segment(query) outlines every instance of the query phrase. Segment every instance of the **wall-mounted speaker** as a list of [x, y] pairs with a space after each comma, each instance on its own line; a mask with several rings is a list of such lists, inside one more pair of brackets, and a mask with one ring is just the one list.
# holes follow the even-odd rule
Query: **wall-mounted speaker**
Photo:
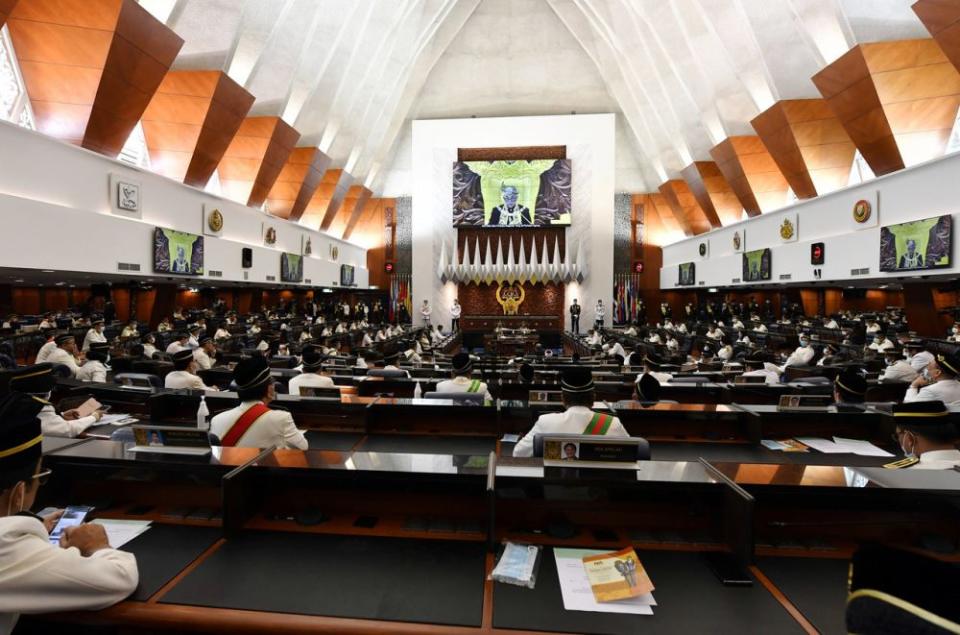
[[253, 257], [252, 248], [242, 248], [242, 253], [241, 264], [242, 268], [252, 268], [252, 259]]

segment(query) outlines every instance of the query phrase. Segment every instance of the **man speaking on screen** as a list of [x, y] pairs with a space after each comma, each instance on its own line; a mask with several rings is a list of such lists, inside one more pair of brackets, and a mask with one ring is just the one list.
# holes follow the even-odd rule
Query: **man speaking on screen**
[[901, 256], [899, 264], [899, 269], [915, 269], [924, 267], [923, 255], [916, 251], [917, 245], [915, 239], [906, 239], [906, 253]]
[[518, 198], [519, 193], [517, 187], [512, 185], [501, 185], [500, 191], [503, 203], [497, 206], [492, 210], [490, 218], [489, 225], [500, 226], [513, 226], [532, 225], [532, 220], [529, 208], [519, 203]]

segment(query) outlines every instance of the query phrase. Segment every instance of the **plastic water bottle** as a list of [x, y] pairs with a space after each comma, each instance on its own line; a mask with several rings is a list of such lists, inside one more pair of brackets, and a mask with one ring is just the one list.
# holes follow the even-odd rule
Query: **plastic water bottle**
[[420, 399], [422, 395], [422, 390], [419, 381], [415, 384], [415, 388], [413, 394], [413, 398], [416, 399]]
[[209, 430], [209, 424], [208, 420], [209, 412], [207, 405], [205, 402], [205, 396], [201, 396], [201, 400], [197, 412], [197, 428], [204, 431]]

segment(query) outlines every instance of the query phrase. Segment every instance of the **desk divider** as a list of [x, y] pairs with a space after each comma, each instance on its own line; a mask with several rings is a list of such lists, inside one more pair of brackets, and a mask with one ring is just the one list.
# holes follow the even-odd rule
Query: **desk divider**
[[224, 538], [236, 537], [242, 529], [245, 522], [251, 515], [250, 510], [253, 505], [253, 488], [245, 487], [252, 472], [249, 468], [273, 453], [278, 447], [271, 446], [246, 463], [225, 474], [221, 482], [222, 512], [222, 527]]
[[730, 552], [715, 552], [703, 554], [711, 568], [724, 584], [739, 586], [752, 585], [752, 579], [748, 572], [748, 567], [753, 564], [755, 547], [753, 534], [755, 500], [753, 496], [701, 457], [699, 461], [710, 475], [725, 486], [724, 495], [724, 533]]
[[495, 451], [491, 451], [488, 460], [488, 465], [486, 489], [488, 497], [488, 505], [489, 511], [488, 516], [487, 547], [489, 553], [496, 553], [496, 534], [495, 527], [496, 491], [495, 486], [497, 462], [497, 456]]
[[730, 408], [745, 415], [743, 418], [745, 425], [747, 438], [752, 445], [759, 445], [762, 440], [762, 429], [761, 418], [759, 414], [753, 411], [748, 408], [736, 403], [731, 403]]

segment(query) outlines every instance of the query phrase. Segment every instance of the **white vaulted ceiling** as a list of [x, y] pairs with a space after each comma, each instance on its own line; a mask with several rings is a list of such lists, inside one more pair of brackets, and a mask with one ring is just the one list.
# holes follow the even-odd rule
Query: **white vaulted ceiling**
[[618, 114], [617, 190], [652, 191], [694, 160], [709, 160], [709, 149], [729, 135], [754, 134], [749, 121], [777, 100], [819, 97], [810, 77], [857, 43], [930, 36], [909, 7], [914, 0], [140, 0], [186, 40], [174, 68], [224, 70], [257, 97], [251, 115], [280, 115], [302, 134], [300, 145], [316, 145], [377, 195], [409, 194], [409, 120], [422, 118], [613, 112]]

